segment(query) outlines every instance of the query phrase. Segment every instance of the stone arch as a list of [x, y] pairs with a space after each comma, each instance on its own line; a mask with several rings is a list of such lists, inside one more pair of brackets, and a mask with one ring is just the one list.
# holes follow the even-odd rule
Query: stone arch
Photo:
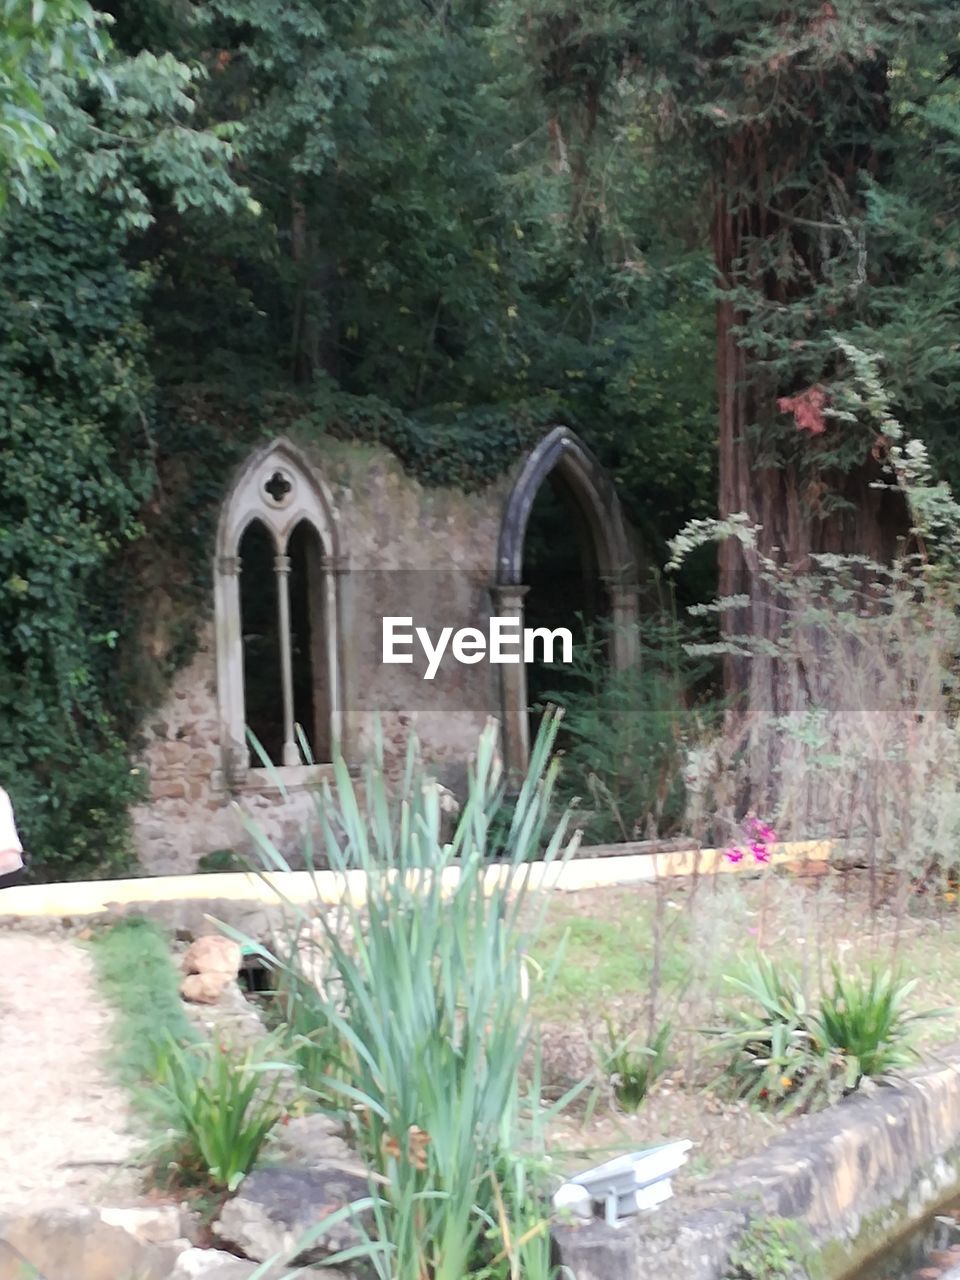
[[[504, 508], [498, 544], [496, 581], [493, 593], [496, 614], [518, 619], [521, 629], [524, 624], [524, 597], [528, 589], [523, 583], [524, 546], [529, 516], [541, 487], [553, 472], [561, 476], [577, 506], [590, 537], [603, 583], [609, 598], [612, 627], [611, 662], [615, 669], [624, 669], [636, 660], [636, 638], [638, 570], [616, 489], [601, 463], [575, 433], [563, 426], [554, 426], [520, 464]], [[501, 665], [501, 709], [504, 755], [509, 769], [516, 773], [525, 769], [529, 755], [526, 670], [523, 663]]]
[[322, 619], [324, 677], [330, 744], [343, 740], [343, 714], [341, 690], [339, 579], [342, 567], [339, 532], [332, 498], [304, 455], [289, 441], [280, 439], [256, 451], [238, 471], [223, 502], [217, 533], [214, 569], [217, 680], [223, 772], [229, 786], [236, 787], [264, 782], [259, 770], [250, 769], [246, 733], [243, 646], [240, 588], [240, 544], [246, 531], [256, 520], [265, 526], [274, 542], [284, 722], [283, 760], [275, 762], [284, 781], [295, 782], [304, 776], [305, 767], [293, 731], [293, 685], [289, 587], [291, 535], [304, 523], [315, 533], [321, 554], [312, 568], [309, 595], [317, 619]]

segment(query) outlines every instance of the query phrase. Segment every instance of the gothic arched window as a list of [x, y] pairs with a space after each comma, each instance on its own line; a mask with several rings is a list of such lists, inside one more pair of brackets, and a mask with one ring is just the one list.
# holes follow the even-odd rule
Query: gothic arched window
[[[242, 469], [226, 500], [219, 525], [215, 577], [218, 689], [224, 774], [230, 786], [244, 785], [262, 762], [261, 752], [290, 781], [290, 771], [329, 761], [341, 734], [339, 679], [337, 580], [339, 553], [331, 501], [294, 447], [281, 441], [256, 454]], [[250, 745], [250, 734], [260, 747]]]

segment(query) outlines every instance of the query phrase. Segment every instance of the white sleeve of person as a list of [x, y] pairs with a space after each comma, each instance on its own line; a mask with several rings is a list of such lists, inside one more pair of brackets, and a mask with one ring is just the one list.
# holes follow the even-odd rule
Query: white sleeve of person
[[22, 853], [22, 846], [16, 829], [11, 801], [6, 791], [0, 788], [0, 874], [8, 874], [18, 870], [23, 866]]

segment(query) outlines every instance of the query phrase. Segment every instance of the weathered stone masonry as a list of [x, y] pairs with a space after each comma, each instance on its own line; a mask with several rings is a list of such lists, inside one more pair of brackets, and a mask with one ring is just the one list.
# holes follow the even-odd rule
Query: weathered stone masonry
[[[165, 703], [144, 722], [138, 767], [148, 770], [150, 801], [134, 811], [135, 839], [143, 867], [151, 875], [194, 871], [199, 857], [217, 850], [250, 851], [252, 841], [240, 811], [288, 856], [296, 856], [315, 805], [315, 784], [326, 768], [279, 768], [290, 794], [283, 799], [267, 771], [250, 767], [244, 743], [241, 639], [236, 590], [238, 536], [254, 517], [274, 525], [280, 553], [290, 525], [306, 511], [322, 545], [332, 709], [336, 732], [348, 763], [360, 763], [380, 722], [390, 761], [404, 752], [409, 729], [415, 728], [441, 781], [455, 787], [487, 717], [501, 718], [508, 764], [522, 768], [527, 748], [525, 684], [521, 668], [444, 663], [434, 682], [424, 683], [420, 657], [410, 666], [383, 666], [381, 659], [381, 619], [385, 614], [412, 615], [417, 625], [485, 628], [490, 613], [522, 612], [522, 548], [525, 523], [538, 488], [553, 467], [566, 468], [595, 544], [618, 622], [629, 622], [636, 612], [636, 567], [615, 493], [594, 459], [568, 431], [557, 427], [513, 472], [481, 494], [422, 487], [387, 450], [332, 441], [300, 447], [281, 440], [255, 453], [226, 492], [214, 564], [210, 614], [201, 627], [195, 657], [176, 677]], [[290, 518], [264, 491], [279, 470], [290, 485]], [[632, 656], [621, 645], [613, 661], [625, 664]]]

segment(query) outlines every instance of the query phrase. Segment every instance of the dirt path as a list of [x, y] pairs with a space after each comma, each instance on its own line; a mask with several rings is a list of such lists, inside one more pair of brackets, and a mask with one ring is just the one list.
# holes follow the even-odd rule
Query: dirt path
[[110, 1014], [96, 991], [90, 958], [80, 946], [68, 940], [39, 937], [20, 931], [0, 933], [0, 1062], [4, 1075], [0, 1096], [0, 1209], [66, 1204], [129, 1203], [136, 1194], [138, 1178], [125, 1164], [135, 1149], [135, 1141], [127, 1130], [129, 1115], [127, 1095], [115, 1085], [105, 1064], [108, 1049]]

